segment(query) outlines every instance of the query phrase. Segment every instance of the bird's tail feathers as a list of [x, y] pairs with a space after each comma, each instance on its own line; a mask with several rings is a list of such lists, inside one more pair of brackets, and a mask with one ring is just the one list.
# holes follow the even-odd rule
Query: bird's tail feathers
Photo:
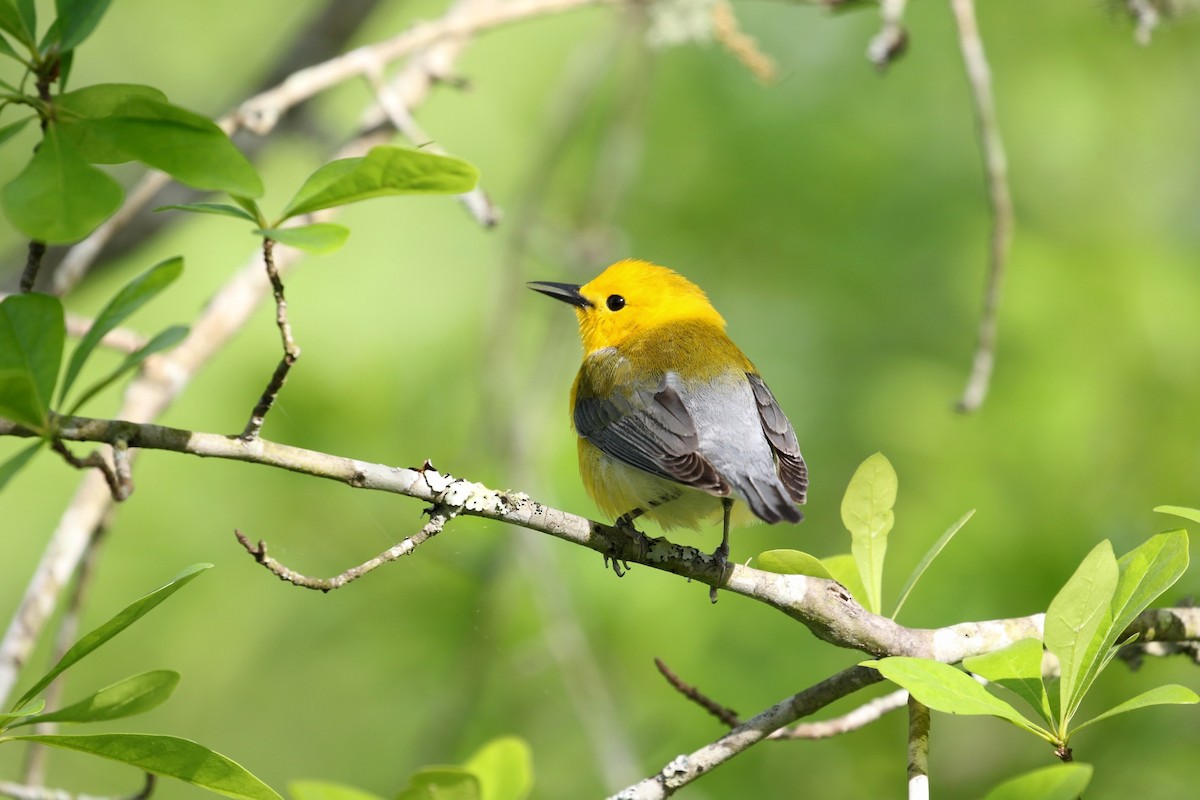
[[798, 523], [803, 519], [803, 515], [797, 507], [785, 488], [775, 476], [763, 478], [745, 476], [741, 481], [734, 481], [734, 487], [747, 503], [754, 514], [770, 525], [781, 522]]

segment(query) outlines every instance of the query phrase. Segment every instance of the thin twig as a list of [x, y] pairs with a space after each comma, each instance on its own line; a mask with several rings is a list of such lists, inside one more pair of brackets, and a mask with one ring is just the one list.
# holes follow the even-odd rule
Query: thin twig
[[655, 664], [658, 670], [673, 688], [685, 697], [692, 701], [719, 720], [728, 727], [733, 728], [741, 723], [736, 711], [721, 705], [707, 696], [695, 687], [682, 681], [660, 658], [654, 658]]
[[773, 732], [769, 738], [775, 740], [816, 739], [828, 738], [854, 731], [874, 722], [886, 714], [904, 707], [908, 699], [907, 690], [900, 689], [869, 701], [842, 716], [821, 721], [802, 723]]
[[112, 497], [116, 502], [121, 502], [128, 498], [131, 491], [131, 485], [124, 485], [113, 469], [98, 450], [94, 450], [85, 457], [81, 458], [72, 453], [62, 440], [57, 438], [51, 441], [51, 449], [62, 457], [70, 465], [79, 470], [95, 469], [101, 473], [109, 488]]
[[929, 755], [930, 709], [910, 696], [908, 702], [909, 717], [907, 758], [908, 800], [929, 800]]
[[972, 95], [992, 218], [987, 276], [976, 351], [967, 384], [956, 408], [961, 412], [977, 411], [986, 398], [994, 366], [1000, 300], [1014, 224], [1012, 201], [1007, 178], [1007, 158], [999, 129], [993, 96], [990, 71], [974, 12], [974, 0], [950, 0], [957, 25], [961, 52]]
[[751, 72], [761, 84], [770, 84], [776, 80], [778, 71], [773, 59], [762, 51], [756, 40], [741, 30], [731, 4], [725, 0], [717, 0], [712, 7], [712, 15], [713, 35], [717, 42]]
[[283, 355], [251, 415], [241, 435], [242, 440], [252, 441], [258, 437], [265, 420], [265, 416], [269, 412], [285, 383], [291, 368], [299, 357], [301, 352], [294, 339], [287, 313], [287, 304], [282, 281], [274, 259], [274, 240], [264, 237], [262, 247], [263, 260], [268, 278], [271, 284], [276, 308], [276, 324], [280, 332]]
[[46, 243], [36, 240], [30, 240], [28, 247], [28, 253], [26, 263], [21, 276], [19, 286], [19, 292], [24, 293], [32, 291], [36, 281], [46, 249]]
[[371, 559], [330, 578], [312, 578], [289, 568], [268, 555], [266, 543], [260, 540], [254, 546], [240, 530], [235, 530], [236, 538], [258, 563], [284, 581], [300, 587], [325, 592], [341, 588], [384, 564], [389, 563], [410, 554], [424, 542], [441, 532], [447, 522], [458, 514], [458, 509], [440, 505], [429, 509], [430, 519], [420, 531]]

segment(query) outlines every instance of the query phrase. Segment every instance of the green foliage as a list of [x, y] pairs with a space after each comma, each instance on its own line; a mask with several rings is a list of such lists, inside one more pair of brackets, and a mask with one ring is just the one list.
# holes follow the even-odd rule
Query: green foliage
[[278, 794], [234, 761], [192, 741], [172, 736], [124, 733], [82, 735], [27, 735], [8, 737], [8, 741], [25, 741], [85, 753], [127, 764], [154, 775], [173, 778], [237, 800], [281, 800]]
[[1154, 508], [1154, 511], [1174, 515], [1195, 522], [1200, 522], [1200, 510], [1186, 507], [1163, 505]]
[[125, 733], [82, 735], [5, 735], [7, 730], [36, 723], [90, 723], [118, 719], [149, 711], [169, 699], [181, 677], [173, 671], [159, 670], [137, 674], [104, 688], [78, 702], [44, 714], [45, 700], [35, 699], [59, 675], [108, 642], [211, 566], [199, 563], [186, 569], [165, 584], [135, 601], [74, 644], [55, 665], [16, 702], [9, 713], [0, 715], [0, 742], [23, 741], [87, 753], [126, 764], [152, 774], [175, 778], [238, 800], [280, 800], [276, 793], [237, 763], [194, 742], [171, 736]]
[[855, 472], [842, 500], [841, 511], [843, 523], [851, 535], [851, 552], [858, 566], [862, 582], [866, 588], [865, 605], [874, 614], [882, 614], [882, 575], [887, 546], [887, 537], [894, 523], [893, 507], [896, 499], [898, 485], [896, 473], [888, 459], [879, 452], [864, 461]]
[[1052, 601], [1046, 615], [1044, 647], [1059, 660], [1059, 678], [1048, 681], [1043, 677], [1041, 644], [1029, 638], [999, 651], [964, 660], [966, 669], [1025, 700], [1044, 724], [1032, 722], [1006, 700], [989, 692], [966, 673], [952, 666], [925, 659], [893, 657], [866, 662], [930, 708], [948, 713], [997, 716], [1052, 743], [1058, 752], [1066, 751], [1072, 734], [1088, 725], [1125, 712], [1155, 705], [1197, 703], [1200, 699], [1192, 690], [1173, 684], [1149, 690], [1078, 725], [1071, 725], [1085, 694], [1119, 649], [1118, 638], [1141, 612], [1184, 573], [1188, 561], [1186, 532], [1176, 530], [1153, 537], [1118, 560], [1106, 540], [1095, 547]]
[[331, 223], [314, 223], [308, 225], [280, 228], [255, 228], [254, 233], [292, 247], [319, 254], [332, 252], [340, 248], [351, 233], [347, 227]]
[[[513, 736], [503, 736], [485, 743], [460, 766], [444, 765], [424, 767], [413, 774], [405, 788], [398, 793], [396, 800], [524, 800], [532, 790], [533, 782], [532, 758], [529, 746], [524, 740]], [[375, 795], [353, 787], [318, 781], [295, 781], [289, 787], [293, 800], [380, 800]]]
[[1074, 762], [1053, 765], [1028, 772], [1005, 781], [988, 793], [983, 800], [1078, 800], [1092, 778], [1093, 770], [1092, 765]]
[[7, 296], [0, 304], [0, 414], [41, 433], [49, 429], [50, 405], [61, 361], [65, 332], [64, 316], [61, 305], [56, 298], [39, 294]]
[[760, 553], [756, 560], [756, 566], [760, 569], [770, 572], [781, 574], [799, 574], [826, 579], [835, 579], [822, 561], [814, 556], [800, 551], [784, 549], [778, 549]]

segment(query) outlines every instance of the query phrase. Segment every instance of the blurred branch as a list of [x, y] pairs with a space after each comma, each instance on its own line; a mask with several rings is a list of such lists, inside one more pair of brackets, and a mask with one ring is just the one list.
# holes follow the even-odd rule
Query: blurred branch
[[967, 77], [971, 88], [992, 216], [992, 226], [986, 283], [976, 351], [967, 384], [957, 406], [960, 412], [972, 412], [981, 406], [987, 394], [994, 365], [1000, 297], [1013, 231], [1013, 207], [1007, 179], [1007, 160], [998, 125], [992, 89], [990, 70], [978, 28], [974, 10], [974, 0], [951, 0]]
[[828, 738], [857, 730], [879, 719], [886, 714], [904, 707], [908, 700], [907, 690], [900, 689], [869, 701], [841, 716], [822, 721], [803, 723], [777, 730], [768, 737], [773, 740], [814, 739]]
[[908, 699], [909, 722], [908, 729], [908, 759], [907, 763], [908, 785], [908, 800], [929, 800], [929, 755], [930, 709], [911, 696]]
[[882, 28], [868, 43], [867, 58], [881, 72], [906, 51], [908, 40], [908, 34], [903, 22], [903, 16], [908, 0], [880, 0], [880, 13], [882, 20]]
[[778, 73], [775, 63], [759, 46], [756, 40], [741, 30], [731, 4], [726, 0], [716, 0], [712, 9], [713, 37], [763, 84], [768, 84], [776, 80]]
[[14, 800], [147, 800], [153, 793], [156, 783], [156, 776], [146, 772], [143, 787], [136, 793], [129, 795], [103, 796], [89, 795], [41, 786], [19, 784], [6, 781], [0, 781], [0, 796], [10, 798]]

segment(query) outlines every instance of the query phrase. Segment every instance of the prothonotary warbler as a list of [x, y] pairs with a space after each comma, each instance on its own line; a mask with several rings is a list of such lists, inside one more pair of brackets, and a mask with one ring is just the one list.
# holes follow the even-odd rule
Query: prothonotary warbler
[[672, 270], [640, 260], [625, 260], [615, 263], [585, 285], [532, 281], [528, 287], [574, 306], [584, 350], [583, 362], [570, 393], [573, 420], [578, 436], [579, 467], [585, 488], [602, 511], [626, 526], [643, 513], [666, 528], [696, 527], [723, 514], [723, 539], [714, 556], [723, 566], [728, 556], [729, 525], [754, 521], [799, 523], [803, 517], [796, 505], [805, 503], [808, 478], [795, 431], [755, 367], [725, 333], [725, 322], [699, 287]]

